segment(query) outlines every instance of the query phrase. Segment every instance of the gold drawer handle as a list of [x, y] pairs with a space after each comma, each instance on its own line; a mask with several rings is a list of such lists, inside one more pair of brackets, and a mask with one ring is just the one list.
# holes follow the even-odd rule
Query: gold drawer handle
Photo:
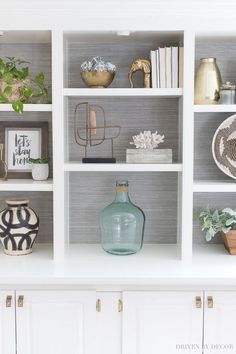
[[195, 300], [196, 308], [201, 308], [202, 306], [202, 300], [200, 296], [196, 296]]
[[212, 296], [208, 296], [207, 299], [208, 308], [213, 308], [214, 306], [213, 297]]
[[97, 312], [101, 312], [101, 300], [99, 299], [97, 299], [96, 304], [96, 310]]
[[18, 298], [18, 307], [23, 307], [24, 303], [24, 296], [22, 295], [21, 294]]
[[9, 294], [6, 298], [6, 307], [11, 307], [12, 305], [12, 296], [10, 295]]
[[123, 310], [123, 303], [121, 299], [119, 299], [118, 302], [118, 312], [122, 312]]

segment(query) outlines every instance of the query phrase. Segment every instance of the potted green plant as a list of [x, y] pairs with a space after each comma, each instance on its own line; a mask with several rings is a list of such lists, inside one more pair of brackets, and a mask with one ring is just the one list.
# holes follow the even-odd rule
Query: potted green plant
[[32, 178], [37, 181], [47, 180], [49, 175], [49, 159], [46, 157], [42, 158], [38, 158], [34, 159], [32, 158], [31, 157], [30, 162], [32, 165]]
[[11, 103], [14, 110], [18, 113], [22, 113], [24, 108], [24, 103], [31, 103], [33, 99], [45, 97], [48, 101], [48, 88], [45, 84], [45, 78], [43, 72], [38, 73], [35, 77], [31, 77], [29, 73], [29, 67], [24, 65], [29, 63], [29, 62], [11, 57], [6, 57], [6, 61], [0, 58], [0, 103]]
[[221, 233], [224, 243], [226, 250], [232, 255], [236, 255], [236, 211], [230, 208], [225, 208], [221, 210], [211, 208], [207, 207], [198, 214], [198, 218], [202, 227], [202, 231], [206, 231], [206, 241], [209, 242], [216, 234]]

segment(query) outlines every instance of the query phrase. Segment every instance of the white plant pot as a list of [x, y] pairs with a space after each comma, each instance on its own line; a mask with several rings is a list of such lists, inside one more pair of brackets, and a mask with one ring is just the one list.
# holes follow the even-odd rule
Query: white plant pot
[[37, 181], [40, 181], [47, 180], [49, 175], [49, 167], [48, 163], [42, 164], [41, 164], [36, 163], [32, 164], [32, 178]]

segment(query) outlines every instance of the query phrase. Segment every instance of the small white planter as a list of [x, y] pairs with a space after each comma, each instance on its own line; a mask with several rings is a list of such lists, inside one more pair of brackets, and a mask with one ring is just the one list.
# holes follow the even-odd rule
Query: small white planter
[[37, 163], [33, 163], [32, 166], [32, 176], [33, 180], [40, 181], [47, 180], [49, 175], [49, 165], [48, 163], [42, 164]]

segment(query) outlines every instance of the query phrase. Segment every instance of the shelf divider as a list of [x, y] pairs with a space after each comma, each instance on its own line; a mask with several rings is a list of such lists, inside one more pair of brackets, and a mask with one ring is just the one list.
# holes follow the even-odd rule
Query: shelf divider
[[236, 191], [236, 181], [232, 181], [195, 181], [193, 185], [193, 192], [206, 193], [210, 192], [208, 193], [215, 192], [213, 193], [224, 192], [235, 193]]
[[182, 164], [178, 163], [166, 164], [128, 164], [124, 163], [108, 164], [95, 164], [91, 163], [89, 164], [72, 162], [70, 163], [64, 163], [64, 171], [71, 172], [75, 171], [82, 172], [88, 172], [92, 171], [101, 172], [154, 172], [182, 172]]
[[178, 241], [181, 246], [182, 260], [185, 261], [192, 261], [192, 249], [193, 241], [192, 237], [193, 229], [192, 219], [193, 201], [193, 171], [194, 149], [194, 108], [193, 104], [194, 100], [194, 70], [195, 48], [195, 33], [191, 30], [184, 31], [184, 91], [182, 107], [183, 115], [182, 126], [182, 154], [183, 168], [182, 177], [179, 183], [179, 200], [180, 198], [178, 215], [179, 221], [179, 226]]
[[81, 96], [101, 96], [105, 97], [109, 96], [113, 97], [117, 96], [121, 97], [130, 96], [136, 97], [134, 96], [149, 97], [154, 96], [154, 97], [158, 96], [163, 97], [179, 97], [183, 95], [183, 89], [179, 88], [165, 88], [161, 89], [145, 88], [113, 88], [99, 89], [93, 88], [95, 89], [83, 88], [64, 88], [63, 93], [64, 91], [64, 96], [72, 97], [75, 96], [83, 97]]
[[2, 181], [0, 183], [0, 191], [53, 191], [53, 180], [51, 179], [44, 181], [36, 181], [29, 179], [8, 179], [10, 180]]
[[200, 112], [205, 113], [224, 112], [235, 112], [236, 114], [236, 104], [230, 105], [217, 104], [215, 105], [194, 105], [194, 112], [196, 113]]
[[[52, 104], [24, 104], [24, 111], [29, 112], [51, 112], [52, 110]], [[0, 111], [8, 112], [12, 111], [13, 113], [14, 111], [11, 104], [0, 104]]]

